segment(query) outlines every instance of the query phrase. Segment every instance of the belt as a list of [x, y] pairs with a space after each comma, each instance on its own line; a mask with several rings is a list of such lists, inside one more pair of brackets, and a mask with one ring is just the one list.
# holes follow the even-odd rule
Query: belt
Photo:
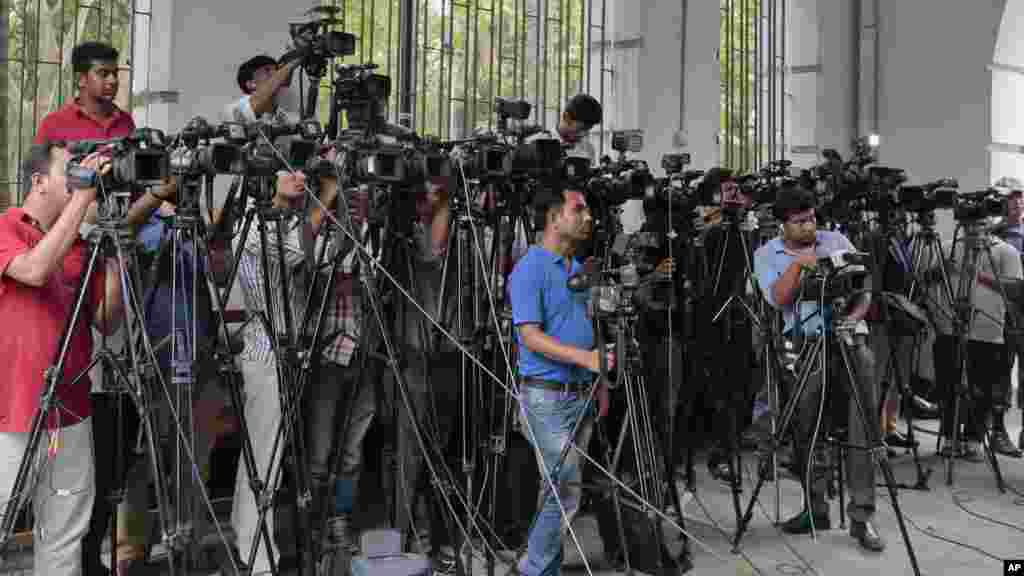
[[567, 383], [551, 380], [540, 379], [531, 377], [523, 377], [523, 384], [528, 387], [539, 388], [547, 390], [563, 392], [572, 392], [581, 391], [589, 388], [590, 383], [586, 382], [581, 382]]

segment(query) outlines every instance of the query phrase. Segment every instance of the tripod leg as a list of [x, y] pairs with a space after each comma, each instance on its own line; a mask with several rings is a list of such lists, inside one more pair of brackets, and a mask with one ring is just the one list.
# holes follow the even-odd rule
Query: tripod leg
[[[857, 350], [850, 350], [850, 346], [840, 337], [839, 347], [852, 403], [850, 413], [851, 444], [857, 445], [850, 452], [850, 481], [859, 485], [853, 492], [851, 516], [856, 521], [863, 521], [868, 517], [861, 514], [874, 509], [874, 467], [869, 465], [872, 457], [882, 470], [891, 501], [914, 574], [920, 576], [920, 571], [914, 549], [911, 543], [899, 502], [897, 489], [885, 446], [881, 439], [881, 434], [877, 419], [867, 407], [875, 407], [872, 356], [862, 343], [858, 343]], [[866, 471], [855, 464], [868, 465]]]
[[[118, 378], [125, 382], [135, 404], [146, 440], [149, 454], [152, 475], [156, 488], [158, 515], [165, 543], [169, 551], [167, 558], [170, 574], [176, 575], [179, 564], [175, 556], [178, 552], [177, 532], [170, 526], [168, 495], [156, 428], [153, 424], [154, 413], [149, 390], [143, 384], [144, 369], [155, 370], [156, 359], [142, 322], [140, 302], [136, 288], [141, 284], [136, 275], [139, 267], [127, 265], [132, 258], [123, 245], [116, 243], [118, 268], [120, 277], [121, 292], [126, 308], [125, 328], [129, 366], [129, 371], [122, 370], [112, 363]], [[142, 350], [136, 348], [140, 341]]]
[[[808, 385], [814, 369], [814, 365], [820, 356], [824, 347], [824, 338], [818, 338], [810, 348], [808, 354], [801, 354], [802, 363], [798, 362], [800, 369], [796, 384], [787, 404], [778, 420], [776, 429], [771, 439], [771, 448], [772, 458], [775, 457], [791, 427], [796, 424], [796, 418], [802, 397], [806, 394]], [[745, 512], [739, 522], [733, 541], [734, 550], [739, 550], [740, 543], [752, 519], [754, 507], [768, 475], [763, 473], [759, 473], [757, 482], [752, 492]], [[799, 449], [794, 447], [794, 453], [799, 453]]]

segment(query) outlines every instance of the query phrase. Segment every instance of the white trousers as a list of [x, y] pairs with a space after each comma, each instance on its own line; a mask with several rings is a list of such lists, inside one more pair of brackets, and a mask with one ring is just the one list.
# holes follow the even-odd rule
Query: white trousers
[[[79, 576], [83, 575], [82, 560], [82, 540], [88, 530], [95, 494], [92, 430], [91, 421], [87, 419], [75, 425], [44, 433], [37, 448], [27, 493], [21, 497], [32, 498], [34, 521], [34, 574], [41, 576]], [[11, 498], [17, 471], [28, 445], [29, 433], [0, 433], [0, 500], [0, 505], [5, 507]]]
[[[278, 446], [275, 460], [270, 462], [277, 432], [282, 419], [278, 380], [275, 362], [239, 360], [238, 364], [244, 381], [244, 409], [256, 466], [266, 490], [271, 490], [284, 447]], [[232, 525], [235, 531], [237, 548], [243, 562], [248, 562], [251, 549], [255, 541], [259, 540], [258, 552], [251, 567], [254, 574], [270, 571], [268, 552], [258, 529], [259, 513], [244, 462], [240, 461], [237, 472], [232, 515]], [[271, 536], [274, 558], [278, 558], [276, 546], [273, 542], [274, 527], [273, 520], [273, 510], [268, 510], [266, 515], [267, 527]]]

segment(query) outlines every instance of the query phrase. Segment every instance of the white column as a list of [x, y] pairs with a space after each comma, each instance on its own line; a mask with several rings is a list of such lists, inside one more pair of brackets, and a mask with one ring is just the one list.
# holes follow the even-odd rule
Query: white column
[[815, 130], [818, 147], [836, 149], [845, 158], [850, 153], [852, 141], [858, 136], [858, 81], [860, 74], [858, 66], [859, 56], [859, 31], [857, 27], [859, 12], [856, 2], [849, 0], [818, 0], [817, 5], [817, 14], [819, 38], [828, 39], [818, 43], [818, 52], [821, 69], [817, 77], [817, 109]]

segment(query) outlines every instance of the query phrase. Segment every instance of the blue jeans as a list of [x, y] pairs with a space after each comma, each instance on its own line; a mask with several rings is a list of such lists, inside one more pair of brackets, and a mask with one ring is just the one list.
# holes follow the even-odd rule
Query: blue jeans
[[[566, 511], [566, 528], [579, 508], [581, 472], [579, 451], [575, 448], [570, 448], [561, 466], [550, 480], [558, 486], [557, 494], [552, 493], [546, 476], [542, 474], [538, 512], [528, 538], [527, 556], [520, 562], [519, 572], [526, 576], [557, 576], [560, 572], [562, 553], [561, 543], [563, 519], [559, 501]], [[565, 393], [524, 386], [520, 390], [521, 414], [525, 420], [523, 432], [539, 452], [548, 475], [553, 475], [557, 464], [580, 416], [586, 407], [588, 390], [577, 393]], [[576, 432], [575, 443], [579, 450], [585, 451], [591, 435], [593, 419], [592, 410], [585, 415]]]

